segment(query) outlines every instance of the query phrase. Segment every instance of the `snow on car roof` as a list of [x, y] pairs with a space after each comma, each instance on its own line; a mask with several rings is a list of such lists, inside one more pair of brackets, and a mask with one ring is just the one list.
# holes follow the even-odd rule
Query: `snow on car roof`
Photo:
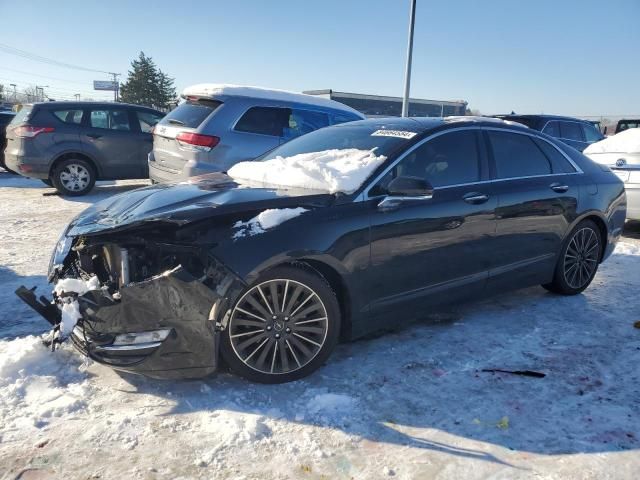
[[635, 153], [640, 152], [640, 128], [632, 128], [621, 132], [613, 136], [605, 138], [604, 140], [591, 144], [584, 150], [583, 154], [616, 153]]
[[333, 108], [358, 114], [361, 118], [365, 118], [360, 112], [344, 104], [326, 98], [300, 93], [283, 90], [252, 86], [246, 86], [230, 84], [224, 84], [204, 83], [190, 86], [185, 88], [181, 95], [184, 98], [191, 96], [206, 97], [225, 96], [239, 96], [282, 101], [304, 103], [329, 108]]

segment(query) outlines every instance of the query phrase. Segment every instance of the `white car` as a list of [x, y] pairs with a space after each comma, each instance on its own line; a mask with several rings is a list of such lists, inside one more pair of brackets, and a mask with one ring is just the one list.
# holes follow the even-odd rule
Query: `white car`
[[621, 179], [624, 183], [627, 196], [627, 219], [640, 220], [640, 128], [631, 128], [587, 147], [583, 153], [596, 162], [609, 166]]

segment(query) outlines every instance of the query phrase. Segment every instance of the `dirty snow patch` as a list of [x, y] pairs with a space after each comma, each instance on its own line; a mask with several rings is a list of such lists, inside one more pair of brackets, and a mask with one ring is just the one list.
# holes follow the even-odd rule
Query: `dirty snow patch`
[[246, 236], [250, 236], [262, 233], [303, 213], [309, 210], [299, 207], [297, 208], [275, 209], [268, 209], [246, 222], [238, 222], [233, 226], [240, 229], [234, 234], [233, 238], [236, 239]]
[[592, 144], [585, 148], [583, 152], [585, 155], [601, 153], [635, 153], [640, 152], [640, 129], [636, 128], [632, 128], [621, 132], [598, 142]]
[[358, 189], [373, 171], [385, 161], [385, 156], [375, 154], [375, 149], [365, 150], [353, 149], [333, 149], [316, 152], [304, 153], [288, 157], [282, 157], [278, 156], [269, 160], [258, 162], [241, 162], [235, 165], [228, 171], [228, 175], [238, 181], [246, 181], [255, 182], [265, 185], [292, 187], [317, 190], [323, 190], [332, 193], [338, 192], [351, 193]]

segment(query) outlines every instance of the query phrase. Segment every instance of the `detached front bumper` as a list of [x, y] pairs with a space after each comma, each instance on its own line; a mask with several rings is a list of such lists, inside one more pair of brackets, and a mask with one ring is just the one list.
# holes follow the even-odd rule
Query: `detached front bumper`
[[[188, 378], [205, 376], [215, 371], [217, 367], [219, 334], [217, 330], [215, 318], [211, 318], [212, 307], [222, 301], [221, 297], [180, 267], [140, 283], [131, 284], [120, 289], [120, 299], [115, 299], [103, 290], [93, 290], [77, 298], [82, 317], [69, 337], [79, 351], [97, 362], [122, 370], [159, 378]], [[168, 329], [169, 333], [163, 340], [129, 344], [116, 342], [116, 336], [128, 334], [135, 339], [135, 334]]]
[[[225, 315], [235, 297], [244, 286], [230, 271], [218, 278], [220, 282], [215, 288], [211, 288], [180, 266], [142, 282], [132, 283], [123, 287], [113, 297], [106, 289], [92, 290], [76, 297], [81, 317], [69, 337], [75, 347], [84, 355], [99, 363], [121, 370], [157, 378], [194, 378], [206, 376], [216, 371], [218, 365], [219, 333]], [[25, 300], [24, 295], [18, 295], [36, 310], [39, 306]]]

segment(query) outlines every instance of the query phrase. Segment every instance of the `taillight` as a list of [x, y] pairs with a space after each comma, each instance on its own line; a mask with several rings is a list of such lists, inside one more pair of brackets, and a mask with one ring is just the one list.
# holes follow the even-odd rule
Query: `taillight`
[[19, 137], [24, 138], [32, 138], [42, 133], [50, 133], [56, 130], [52, 127], [47, 127], [25, 126], [19, 126], [13, 130], [14, 134]]
[[181, 146], [189, 147], [196, 150], [209, 151], [219, 143], [220, 137], [199, 134], [186, 132], [181, 132], [175, 137]]

